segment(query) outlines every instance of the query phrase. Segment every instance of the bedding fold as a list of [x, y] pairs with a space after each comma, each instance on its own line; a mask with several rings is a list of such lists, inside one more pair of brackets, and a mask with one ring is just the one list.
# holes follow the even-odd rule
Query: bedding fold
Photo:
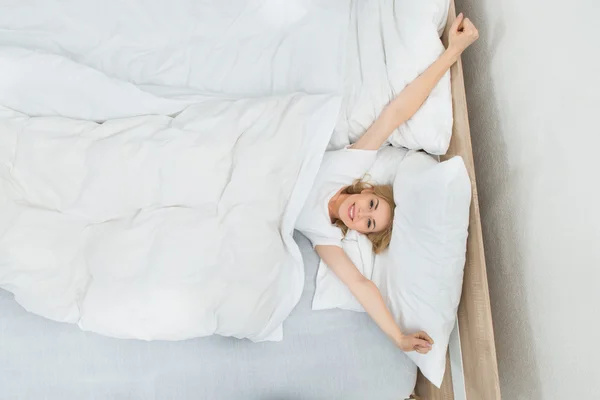
[[215, 334], [260, 340], [278, 338], [280, 326], [300, 298], [304, 279], [302, 260], [292, 235], [298, 208], [313, 181], [326, 146], [339, 108], [340, 97], [297, 94], [266, 99], [214, 100], [191, 106], [175, 117], [151, 116], [108, 121], [102, 124], [56, 117], [30, 117], [4, 109], [0, 179], [3, 195], [0, 211], [0, 287], [10, 290], [26, 309], [49, 318], [78, 324], [82, 329], [122, 338], [178, 340]]
[[[408, 0], [323, 0], [198, 2], [193, 0], [32, 1], [2, 3], [0, 11], [0, 283], [27, 310], [55, 320], [77, 323], [82, 329], [124, 338], [177, 340], [214, 334], [259, 340], [281, 340], [282, 323], [299, 299], [303, 281], [302, 256], [292, 236], [295, 221], [315, 177], [325, 149], [357, 139], [387, 101], [432, 61], [440, 50], [437, 17], [447, 0], [412, 2]], [[421, 141], [408, 140], [418, 133], [436, 132], [426, 138], [441, 152], [449, 133], [447, 115], [452, 106], [448, 89], [441, 85], [426, 110], [392, 136], [392, 144], [426, 148]]]

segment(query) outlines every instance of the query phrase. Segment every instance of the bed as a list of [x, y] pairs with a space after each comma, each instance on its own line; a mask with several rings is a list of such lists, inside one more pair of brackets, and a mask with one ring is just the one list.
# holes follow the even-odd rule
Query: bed
[[[1, 338], [3, 390], [12, 398], [36, 398], [43, 394], [51, 398], [196, 398], [203, 393], [206, 398], [243, 398], [272, 399], [367, 398], [390, 399], [407, 397], [415, 383], [415, 367], [389, 343], [364, 315], [341, 311], [309, 313], [309, 304], [314, 288], [315, 256], [302, 238], [297, 237], [305, 259], [306, 282], [301, 302], [285, 324], [289, 336], [280, 344], [251, 344], [217, 337], [173, 343], [157, 342], [117, 341], [78, 331], [75, 327], [55, 324], [27, 314], [15, 306], [6, 292], [2, 292]], [[461, 65], [459, 61], [452, 69], [452, 94], [454, 110], [453, 140], [447, 156], [462, 155], [472, 179], [473, 197], [463, 295], [459, 311], [459, 338], [451, 348], [452, 356], [448, 358], [446, 376], [441, 389], [436, 389], [421, 376], [417, 380], [416, 394], [424, 399], [500, 399], [495, 351], [475, 182], [475, 177]], [[111, 61], [91, 52], [86, 61], [102, 63]], [[453, 22], [455, 11], [453, 1], [447, 23]], [[168, 103], [175, 108], [181, 104]]]
[[402, 352], [398, 351], [365, 315], [349, 311], [335, 310], [324, 312], [312, 312], [310, 305], [314, 292], [318, 258], [306, 238], [296, 235], [305, 261], [306, 279], [302, 299], [284, 325], [286, 337], [283, 342], [258, 344], [215, 336], [180, 342], [159, 342], [125, 341], [82, 332], [76, 326], [48, 321], [25, 311], [16, 304], [8, 292], [0, 291], [0, 398], [23, 400], [44, 398], [50, 400], [81, 399], [145, 399], [292, 400], [368, 399], [389, 400], [402, 399], [412, 392], [416, 378], [416, 367]]
[[[454, 120], [452, 141], [448, 153], [441, 159], [447, 159], [456, 155], [462, 156], [471, 178], [473, 194], [471, 209], [469, 234], [462, 296], [458, 314], [462, 370], [454, 371], [447, 367], [442, 387], [438, 389], [432, 385], [422, 376], [418, 377], [416, 393], [424, 399], [441, 400], [449, 400], [457, 398], [454, 394], [452, 374], [462, 374], [464, 378], [464, 394], [466, 399], [501, 399], [499, 381], [487, 276], [477, 192], [476, 179], [470, 133], [465, 89], [461, 60], [451, 68], [451, 74]], [[448, 28], [456, 17], [455, 1], [452, 0], [447, 23]], [[447, 29], [443, 37], [447, 42]], [[451, 366], [448, 358], [447, 366]]]

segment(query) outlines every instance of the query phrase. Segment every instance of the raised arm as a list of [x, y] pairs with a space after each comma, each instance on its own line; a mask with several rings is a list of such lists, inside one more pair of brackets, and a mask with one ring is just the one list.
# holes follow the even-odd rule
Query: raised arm
[[468, 18], [464, 18], [461, 12], [449, 30], [449, 46], [444, 52], [428, 69], [402, 90], [400, 94], [388, 104], [377, 119], [366, 132], [352, 147], [357, 149], [378, 150], [390, 135], [396, 129], [408, 120], [415, 114], [425, 101], [439, 81], [450, 67], [457, 61], [460, 54], [478, 38], [478, 31]]
[[394, 320], [392, 315], [388, 309], [378, 289], [374, 283], [362, 275], [341, 247], [333, 246], [316, 246], [316, 250], [321, 258], [327, 265], [349, 289], [353, 295], [359, 302], [374, 321], [402, 351], [408, 352], [413, 350], [423, 354], [428, 353], [434, 341], [424, 332], [420, 332], [405, 336]]

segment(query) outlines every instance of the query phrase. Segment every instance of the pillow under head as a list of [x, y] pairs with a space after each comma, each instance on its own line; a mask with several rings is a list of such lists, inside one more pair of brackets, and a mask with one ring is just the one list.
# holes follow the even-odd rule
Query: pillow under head
[[435, 344], [427, 356], [412, 352], [408, 354], [430, 381], [439, 387], [444, 375], [449, 338], [454, 326], [462, 289], [463, 273], [465, 263], [471, 196], [470, 180], [462, 158], [456, 157], [439, 164], [423, 153], [415, 153], [403, 161], [394, 180], [394, 193], [396, 204], [392, 239], [389, 249], [376, 257], [372, 279], [381, 291], [391, 311], [402, 330], [408, 333], [424, 330], [434, 339]]
[[[391, 311], [402, 330], [407, 333], [423, 330], [429, 333], [436, 343], [426, 356], [413, 352], [407, 353], [430, 381], [439, 387], [444, 376], [449, 338], [454, 326], [462, 288], [471, 195], [470, 180], [462, 159], [458, 156], [439, 164], [432, 156], [422, 152], [394, 153], [400, 149], [386, 148], [381, 150], [377, 161], [369, 173], [373, 181], [384, 184], [393, 182], [396, 206], [391, 244], [387, 250], [375, 256], [367, 237], [351, 232], [343, 243], [343, 248], [363, 275], [373, 280], [382, 293]], [[321, 262], [319, 269], [313, 306], [315, 310], [338, 308], [357, 311], [364, 311], [345, 285]]]

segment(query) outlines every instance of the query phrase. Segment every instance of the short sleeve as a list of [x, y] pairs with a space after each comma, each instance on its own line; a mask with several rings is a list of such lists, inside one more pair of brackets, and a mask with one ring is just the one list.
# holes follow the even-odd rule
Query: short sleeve
[[[343, 247], [341, 238], [337, 238], [334, 236], [326, 237], [324, 236], [311, 234], [307, 232], [302, 232], [309, 240], [315, 249], [316, 246], [336, 246], [341, 248]], [[336, 227], [335, 229], [340, 229]]]
[[324, 157], [320, 172], [325, 175], [335, 175], [342, 178], [347, 178], [350, 182], [361, 177], [366, 174], [376, 160], [377, 154], [377, 150], [370, 150], [354, 149], [347, 147], [340, 150], [327, 152]]

